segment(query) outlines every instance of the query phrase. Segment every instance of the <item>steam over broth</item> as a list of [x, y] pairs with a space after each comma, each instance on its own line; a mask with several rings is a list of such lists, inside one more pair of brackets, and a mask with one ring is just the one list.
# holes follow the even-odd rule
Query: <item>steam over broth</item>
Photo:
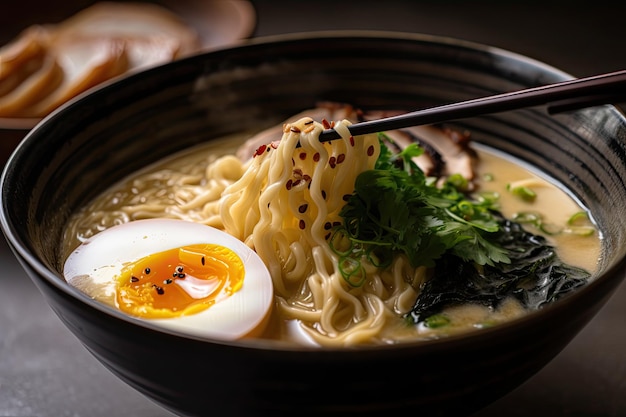
[[[341, 264], [346, 236], [340, 234], [344, 206], [354, 192], [359, 173], [372, 170], [386, 150], [376, 136], [351, 138], [341, 122], [335, 126], [344, 138], [331, 144], [314, 143], [323, 126], [311, 119], [295, 119], [286, 127], [280, 145], [264, 145], [256, 150], [252, 159], [244, 160], [236, 156], [247, 137], [234, 137], [212, 142], [149, 167], [116, 185], [74, 215], [68, 225], [63, 248], [64, 258], [85, 240], [115, 225], [148, 218], [170, 218], [202, 223], [228, 232], [256, 251], [267, 266], [274, 283], [274, 306], [262, 337], [323, 346], [390, 343], [439, 337], [493, 325], [528, 313], [528, 309], [520, 299], [507, 296], [491, 305], [471, 302], [449, 305], [417, 323], [407, 323], [407, 317], [432, 275], [433, 266], [412, 265], [410, 254], [395, 253], [387, 266], [377, 266], [380, 259], [360, 258], [355, 268], [363, 275], [354, 275]], [[518, 219], [528, 232], [545, 237], [547, 244], [557, 248], [559, 257], [564, 263], [593, 273], [598, 262], [601, 240], [590, 221], [577, 214], [584, 211], [566, 192], [502, 154], [479, 147], [474, 149], [477, 162], [468, 194], [497, 196], [497, 208], [506, 219]], [[91, 296], [113, 305], [100, 294]]]

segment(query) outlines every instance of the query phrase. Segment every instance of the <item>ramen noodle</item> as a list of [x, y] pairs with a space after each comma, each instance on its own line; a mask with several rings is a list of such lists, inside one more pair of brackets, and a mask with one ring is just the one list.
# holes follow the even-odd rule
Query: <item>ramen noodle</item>
[[[239, 239], [258, 254], [268, 268], [272, 279], [275, 301], [270, 324], [262, 337], [323, 346], [342, 346], [389, 343], [439, 337], [505, 321], [526, 314], [527, 310], [517, 299], [506, 297], [494, 307], [471, 303], [447, 306], [437, 317], [445, 316], [445, 326], [407, 323], [407, 315], [414, 307], [416, 299], [432, 276], [433, 267], [413, 265], [408, 254], [396, 252], [388, 264], [381, 266], [369, 259], [358, 261], [364, 277], [357, 285], [351, 283], [342, 267], [341, 241], [332, 242], [343, 223], [342, 210], [355, 191], [355, 184], [360, 174], [373, 170], [382, 152], [387, 151], [378, 135], [352, 136], [349, 131], [350, 121], [344, 119], [332, 124], [342, 138], [329, 142], [319, 142], [319, 134], [331, 124], [316, 121], [308, 116], [283, 125], [282, 138], [260, 145], [249, 159], [238, 158], [233, 140], [216, 141], [206, 147], [160, 163], [132, 176], [102, 195], [72, 218], [66, 234], [66, 254], [87, 238], [115, 225], [148, 218], [170, 218], [187, 220], [215, 227]], [[505, 217], [511, 218], [522, 212], [543, 212], [544, 224], [564, 224], [581, 209], [566, 193], [539, 176], [501, 156], [480, 150], [475, 182], [479, 192], [499, 195], [498, 204]], [[588, 237], [577, 233], [544, 233], [551, 245], [575, 248], [562, 251], [565, 260], [592, 271], [597, 260], [601, 241], [596, 231]], [[511, 193], [511, 184], [522, 180], [536, 195], [532, 202]], [[559, 213], [544, 207], [558, 207]], [[584, 252], [586, 261], [578, 261]]]

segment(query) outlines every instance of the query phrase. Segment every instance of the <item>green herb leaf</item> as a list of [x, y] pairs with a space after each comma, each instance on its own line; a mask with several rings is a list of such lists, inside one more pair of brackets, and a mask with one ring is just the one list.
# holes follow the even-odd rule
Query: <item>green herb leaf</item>
[[358, 260], [373, 253], [377, 261], [390, 259], [394, 253], [404, 253], [413, 266], [434, 266], [436, 261], [445, 253], [449, 252], [465, 260], [475, 262], [480, 265], [490, 265], [510, 262], [506, 252], [492, 241], [490, 235], [498, 231], [498, 223], [492, 214], [495, 204], [494, 199], [471, 200], [456, 187], [465, 183], [458, 178], [439, 187], [419, 169], [412, 159], [424, 151], [416, 144], [410, 145], [401, 152], [394, 155], [383, 142], [389, 138], [381, 136], [381, 152], [374, 169], [363, 172], [356, 179], [354, 192], [340, 212], [344, 224], [339, 228], [342, 238], [346, 238], [353, 243], [348, 255], [343, 251], [342, 256], [349, 256]]

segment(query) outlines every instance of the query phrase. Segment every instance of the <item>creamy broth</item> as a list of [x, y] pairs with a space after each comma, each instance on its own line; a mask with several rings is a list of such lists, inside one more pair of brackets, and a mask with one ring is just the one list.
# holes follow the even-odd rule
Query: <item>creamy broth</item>
[[[563, 190], [536, 173], [514, 162], [505, 155], [483, 148], [478, 148], [479, 159], [477, 184], [480, 192], [498, 193], [501, 211], [506, 218], [513, 218], [520, 213], [532, 212], [540, 214], [543, 221], [555, 229], [565, 228], [570, 217], [584, 209]], [[528, 311], [514, 299], [508, 298], [498, 308], [494, 309], [474, 304], [469, 304], [447, 308], [441, 314], [451, 321], [441, 328], [432, 328], [422, 325], [415, 327], [407, 327], [401, 321], [393, 331], [395, 339], [434, 338], [462, 333], [476, 329], [486, 328], [524, 316]], [[539, 228], [529, 225], [524, 226], [529, 232], [543, 236], [554, 246], [558, 248], [558, 256], [567, 263], [594, 273], [598, 264], [601, 247], [601, 240], [597, 231], [589, 236], [572, 233], [546, 233]], [[527, 201], [513, 194], [510, 190], [509, 184], [527, 184], [536, 194], [534, 201]]]
[[[157, 217], [181, 218], [220, 227], [219, 213], [207, 202], [218, 198], [227, 186], [238, 180], [244, 173], [244, 167], [234, 161], [234, 153], [246, 137], [238, 136], [209, 143], [151, 166], [116, 185], [97, 198], [72, 218], [68, 226], [63, 248], [64, 257], [73, 251], [83, 240], [117, 224], [144, 218]], [[538, 175], [502, 156], [478, 147], [479, 163], [477, 169], [476, 192], [499, 194], [500, 211], [508, 218], [514, 218], [518, 213], [539, 212], [545, 225], [549, 225], [551, 230], [565, 228], [571, 216], [583, 210], [567, 193]], [[494, 325], [527, 314], [525, 308], [513, 299], [504, 300], [496, 309], [475, 305], [467, 305], [450, 307], [441, 312], [449, 322], [443, 327], [409, 326], [401, 314], [391, 315], [392, 311], [406, 311], [411, 304], [421, 280], [426, 279], [423, 272], [417, 271], [412, 278], [416, 291], [410, 290], [394, 301], [397, 305], [384, 314], [385, 324], [376, 337], [376, 343], [394, 343], [410, 340], [429, 339]], [[591, 272], [595, 270], [600, 252], [601, 240], [597, 231], [589, 235], [569, 233], [547, 234], [528, 225], [530, 233], [545, 235], [549, 242], [558, 248], [558, 253], [563, 261]], [[284, 314], [285, 300], [278, 298], [264, 334], [260, 337], [304, 344], [320, 344], [298, 325], [298, 321]], [[509, 185], [521, 182], [537, 194], [531, 203], [510, 192]], [[353, 317], [337, 318], [347, 327]], [[313, 319], [308, 325], [314, 329], [317, 325]], [[220, 177], [214, 177], [214, 172], [220, 171]], [[368, 343], [365, 337], [357, 343]], [[225, 167], [214, 168], [220, 164], [229, 164]], [[189, 192], [181, 192], [181, 187]]]
[[[517, 213], [526, 212], [537, 212], [541, 214], [544, 222], [557, 227], [564, 227], [572, 215], [581, 211], [582, 207], [560, 188], [547, 181], [542, 177], [492, 152], [483, 151], [480, 156], [479, 177], [489, 177], [489, 181], [481, 180], [481, 185], [485, 190], [497, 192], [501, 199], [501, 212], [508, 218], [513, 218]], [[543, 235], [557, 247], [559, 255], [565, 262], [588, 270], [592, 272], [596, 269], [600, 254], [600, 239], [596, 232], [593, 237], [582, 237], [575, 234], [563, 233], [552, 235], [544, 233], [535, 228], [529, 227], [529, 231]], [[528, 181], [538, 196], [532, 203], [513, 196], [507, 189], [507, 184]]]

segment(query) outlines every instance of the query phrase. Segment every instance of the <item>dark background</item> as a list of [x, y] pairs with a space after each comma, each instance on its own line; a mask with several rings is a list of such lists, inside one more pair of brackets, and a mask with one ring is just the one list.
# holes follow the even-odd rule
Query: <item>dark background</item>
[[[624, 28], [626, 20], [626, 2], [602, 1], [442, 1], [409, 0], [350, 1], [258, 0], [253, 2], [257, 12], [257, 24], [254, 37], [284, 33], [333, 29], [367, 29], [415, 32], [454, 37], [490, 45], [534, 58], [578, 77], [626, 69], [626, 48], [624, 44]], [[3, 270], [0, 279], [0, 416], [103, 417], [115, 416], [160, 417], [171, 416], [117, 379], [99, 364], [60, 323], [15, 261], [2, 239], [0, 253]], [[480, 412], [474, 417], [511, 416], [626, 416], [626, 284], [623, 284], [599, 315], [545, 368], [517, 389]], [[89, 2], [78, 0], [62, 3], [27, 0], [12, 2], [2, 1], [0, 8], [0, 44], [8, 41], [28, 23], [61, 20]]]

